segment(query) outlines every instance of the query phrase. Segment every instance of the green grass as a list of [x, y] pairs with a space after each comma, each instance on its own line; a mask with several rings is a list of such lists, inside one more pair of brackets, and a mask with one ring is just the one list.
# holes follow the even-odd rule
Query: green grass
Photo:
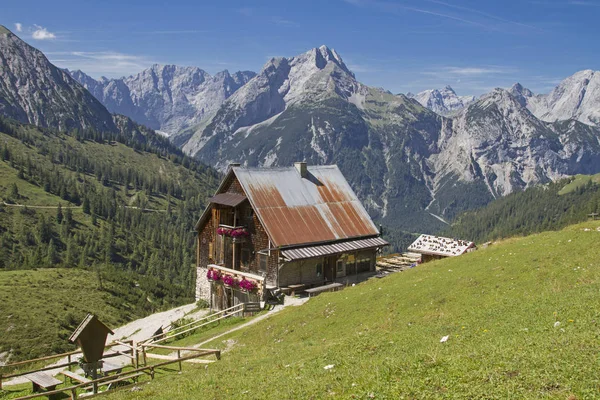
[[[248, 328], [219, 339], [206, 347], [224, 348], [226, 338], [236, 343], [219, 361], [207, 367], [185, 366], [183, 375], [156, 379], [138, 392], [122, 391], [111, 396], [118, 399], [146, 398], [181, 399], [214, 398], [455, 398], [524, 398], [537, 399], [596, 398], [600, 396], [599, 359], [600, 295], [600, 223], [588, 222], [559, 231], [511, 239], [461, 257], [429, 263], [407, 271], [345, 289], [340, 292], [322, 294], [300, 307], [291, 307]], [[439, 341], [447, 334], [449, 338], [445, 344]]]
[[121, 275], [116, 274], [112, 276], [105, 273], [103, 277], [103, 289], [99, 290], [97, 274], [85, 269], [60, 269], [4, 271], [0, 274], [0, 346], [0, 351], [11, 351], [11, 359], [16, 360], [30, 359], [45, 354], [54, 354], [77, 349], [74, 345], [68, 344], [68, 338], [88, 312], [95, 314], [112, 329], [131, 320], [142, 316], [134, 306], [133, 301], [148, 295], [140, 288], [135, 287], [133, 277], [126, 279]]
[[600, 183], [600, 174], [593, 175], [576, 175], [571, 182], [565, 185], [557, 194], [562, 195], [576, 191], [576, 190], [584, 187], [590, 183], [590, 182], [598, 184]]
[[[188, 347], [202, 342], [245, 323], [262, 314], [260, 313], [251, 317], [231, 317], [218, 321], [197, 329], [190, 335], [177, 340], [168, 340], [158, 344], [164, 345], [183, 347]], [[173, 352], [172, 350], [164, 349], [151, 349], [150, 352], [161, 354], [169, 354]]]

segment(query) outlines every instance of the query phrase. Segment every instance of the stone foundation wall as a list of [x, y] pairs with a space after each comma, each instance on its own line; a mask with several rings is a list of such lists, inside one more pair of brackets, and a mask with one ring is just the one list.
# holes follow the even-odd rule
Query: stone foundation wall
[[197, 266], [196, 290], [195, 295], [196, 301], [203, 299], [210, 303], [210, 283], [206, 277], [208, 268], [201, 266]]

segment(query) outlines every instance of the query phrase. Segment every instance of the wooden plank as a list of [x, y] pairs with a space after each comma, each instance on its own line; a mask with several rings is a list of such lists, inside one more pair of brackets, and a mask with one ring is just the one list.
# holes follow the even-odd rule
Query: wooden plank
[[87, 383], [91, 382], [91, 380], [81, 375], [74, 373], [70, 371], [61, 371], [60, 373], [63, 375], [68, 377], [76, 381], [83, 383]]
[[152, 353], [146, 353], [147, 358], [157, 359], [168, 360], [177, 360], [177, 357]]
[[330, 284], [313, 288], [304, 290], [309, 293], [318, 293], [333, 289], [335, 289], [339, 288], [343, 286], [341, 283], [332, 283]]
[[[100, 383], [99, 386], [109, 385], [109, 389], [112, 384], [131, 379], [137, 380], [138, 377], [146, 375], [145, 373], [141, 372], [130, 375], [124, 376], [123, 376]], [[85, 390], [89, 390], [92, 389], [92, 386], [87, 386], [82, 388]], [[105, 391], [101, 392], [97, 394], [105, 393]], [[92, 397], [92, 395], [88, 396], [85, 397]]]
[[244, 305], [243, 311], [246, 312], [259, 312], [261, 311], [261, 307], [259, 302], [250, 302], [248, 303], [243, 303]]
[[24, 377], [40, 387], [53, 390], [56, 386], [62, 383], [62, 382], [51, 375], [46, 373], [40, 372], [36, 372], [25, 375]]

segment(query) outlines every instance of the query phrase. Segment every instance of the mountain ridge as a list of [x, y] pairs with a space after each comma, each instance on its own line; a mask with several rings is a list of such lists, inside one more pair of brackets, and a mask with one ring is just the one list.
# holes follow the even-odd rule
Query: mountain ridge
[[191, 125], [198, 123], [215, 110], [229, 97], [256, 74], [250, 71], [237, 71], [231, 75], [227, 69], [212, 76], [198, 67], [185, 67], [169, 64], [156, 64], [136, 74], [116, 79], [101, 77], [98, 81], [79, 70], [68, 72], [112, 112], [125, 115], [167, 136], [180, 132]]

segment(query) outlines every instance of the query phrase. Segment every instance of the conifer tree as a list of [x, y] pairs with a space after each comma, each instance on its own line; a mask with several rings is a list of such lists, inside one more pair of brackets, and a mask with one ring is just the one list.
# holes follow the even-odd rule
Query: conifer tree
[[62, 207], [61, 203], [58, 203], [56, 218], [56, 220], [59, 225], [62, 224], [64, 215], [63, 216]]

